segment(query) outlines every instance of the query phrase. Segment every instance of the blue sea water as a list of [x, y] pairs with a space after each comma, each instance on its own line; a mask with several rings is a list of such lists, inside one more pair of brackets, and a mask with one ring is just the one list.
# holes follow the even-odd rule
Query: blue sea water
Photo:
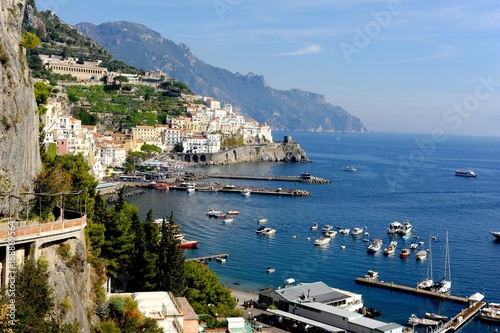
[[[500, 245], [489, 232], [495, 230], [500, 231], [500, 138], [419, 135], [375, 133], [362, 135], [322, 133], [293, 133], [294, 140], [300, 143], [313, 163], [301, 164], [275, 163], [250, 163], [222, 166], [202, 166], [193, 169], [211, 173], [282, 175], [298, 175], [303, 172], [331, 180], [332, 184], [310, 184], [287, 182], [236, 180], [205, 180], [252, 187], [275, 187], [304, 189], [312, 193], [310, 197], [269, 196], [253, 194], [247, 197], [238, 194], [201, 192], [189, 194], [179, 191], [162, 192], [151, 189], [145, 195], [128, 198], [129, 202], [139, 206], [142, 218], [151, 208], [155, 218], [166, 216], [173, 210], [174, 218], [187, 238], [200, 240], [198, 249], [185, 251], [188, 258], [227, 252], [230, 256], [225, 264], [213, 261], [209, 265], [226, 285], [253, 292], [265, 286], [281, 286], [286, 278], [293, 278], [298, 282], [322, 281], [334, 287], [362, 294], [366, 305], [380, 310], [383, 314], [377, 319], [404, 324], [412, 313], [422, 317], [425, 311], [453, 316], [460, 311], [463, 305], [355, 284], [355, 278], [364, 276], [369, 269], [379, 271], [381, 280], [412, 286], [426, 277], [428, 258], [420, 263], [413, 254], [407, 259], [399, 259], [399, 250], [414, 241], [424, 241], [423, 249], [429, 248], [429, 236], [437, 236], [432, 242], [433, 279], [437, 280], [444, 275], [445, 238], [448, 231], [451, 265], [452, 295], [469, 296], [476, 292], [485, 293], [485, 301], [500, 302], [500, 266], [499, 261]], [[391, 241], [386, 228], [395, 220], [412, 222], [413, 230], [408, 240], [397, 239], [399, 244], [395, 255], [385, 257], [381, 251], [373, 255], [367, 254], [365, 238], [382, 238], [385, 246]], [[370, 235], [357, 238], [339, 234], [327, 246], [317, 247], [311, 242], [322, 233], [309, 228], [313, 222], [351, 228], [363, 227]], [[220, 220], [207, 218], [206, 212], [211, 209], [240, 211], [233, 224], [225, 224]], [[495, 327], [474, 319], [461, 332], [491, 332]], [[260, 236], [255, 233], [260, 218], [268, 219], [267, 225], [277, 230], [275, 237]], [[478, 174], [477, 178], [454, 177], [454, 170], [471, 168]], [[346, 172], [341, 169], [348, 164], [356, 167], [358, 172]], [[265, 272], [269, 265], [277, 269], [272, 275]], [[275, 139], [289, 133], [273, 133]]]

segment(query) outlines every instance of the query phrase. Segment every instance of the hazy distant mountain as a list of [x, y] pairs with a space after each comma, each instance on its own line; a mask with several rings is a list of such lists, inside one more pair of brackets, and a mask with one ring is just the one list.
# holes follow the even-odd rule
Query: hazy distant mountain
[[105, 47], [115, 58], [145, 70], [161, 69], [171, 77], [187, 84], [194, 93], [212, 97], [225, 102], [231, 103], [236, 110], [262, 123], [266, 122], [276, 130], [307, 131], [367, 132], [359, 118], [352, 116], [339, 106], [334, 106], [327, 102], [323, 95], [294, 89], [288, 91], [273, 89], [266, 84], [264, 77], [251, 73], [244, 75], [209, 65], [196, 57], [185, 44], [176, 44], [143, 25], [130, 22], [120, 21], [100, 24], [78, 23], [75, 27], [92, 39]]

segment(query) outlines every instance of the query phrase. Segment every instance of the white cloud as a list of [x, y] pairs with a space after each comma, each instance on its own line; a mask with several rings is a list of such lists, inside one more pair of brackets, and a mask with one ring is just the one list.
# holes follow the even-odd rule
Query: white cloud
[[288, 56], [307, 55], [317, 53], [321, 51], [322, 49], [319, 45], [315, 44], [312, 44], [308, 46], [303, 48], [298, 49], [298, 50], [286, 53], [276, 54], [279, 56]]

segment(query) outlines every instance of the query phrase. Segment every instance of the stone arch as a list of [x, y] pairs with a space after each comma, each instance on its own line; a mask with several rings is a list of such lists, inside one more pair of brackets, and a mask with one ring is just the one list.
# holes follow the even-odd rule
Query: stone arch
[[194, 163], [198, 163], [199, 162], [199, 158], [198, 155], [194, 155], [193, 154], [192, 159]]
[[207, 159], [206, 155], [201, 155], [200, 158], [200, 162], [204, 163], [208, 160]]
[[191, 162], [191, 160], [190, 156], [186, 154], [184, 157], [184, 161], [187, 162]]

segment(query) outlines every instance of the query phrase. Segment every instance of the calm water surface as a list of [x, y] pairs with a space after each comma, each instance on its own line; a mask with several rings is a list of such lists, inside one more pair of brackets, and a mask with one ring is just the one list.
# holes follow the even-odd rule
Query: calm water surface
[[[255, 195], [245, 197], [238, 194], [198, 192], [191, 194], [179, 191], [163, 192], [151, 189], [141, 196], [129, 198], [129, 202], [139, 206], [142, 218], [152, 208], [155, 218], [166, 216], [173, 210], [175, 219], [186, 237], [199, 240], [199, 249], [186, 251], [186, 257], [193, 257], [221, 253], [229, 253], [227, 263], [210, 262], [210, 266], [227, 285], [254, 292], [259, 288], [270, 285], [281, 286], [286, 278], [293, 278], [298, 282], [322, 281], [331, 286], [362, 294], [366, 305], [380, 310], [383, 314], [377, 319], [404, 324], [412, 313], [422, 317], [425, 311], [453, 316], [461, 310], [461, 305], [355, 284], [355, 278], [363, 276], [370, 269], [379, 271], [381, 280], [412, 286], [426, 277], [427, 261], [417, 262], [414, 251], [408, 259], [399, 259], [399, 251], [414, 241], [423, 241], [422, 249], [428, 249], [430, 236], [437, 236], [432, 242], [434, 280], [444, 277], [445, 236], [448, 231], [451, 262], [452, 295], [469, 296], [476, 292], [485, 293], [485, 301], [500, 302], [498, 283], [500, 276], [500, 245], [488, 232], [500, 229], [500, 138], [462, 137], [448, 137], [437, 144], [425, 135], [378, 134], [356, 135], [321, 133], [294, 133], [293, 138], [301, 144], [313, 162], [304, 164], [268, 163], [249, 163], [226, 166], [195, 167], [194, 169], [210, 173], [281, 175], [298, 175], [305, 172], [331, 180], [332, 184], [305, 184], [301, 183], [236, 180], [203, 180], [252, 187], [296, 188], [310, 191], [311, 197], [290, 197]], [[386, 228], [395, 220], [409, 220], [414, 227], [408, 241], [396, 238], [399, 244], [395, 255], [385, 257], [381, 251], [373, 255], [368, 254], [366, 238], [382, 238], [385, 246], [391, 241]], [[322, 233], [308, 229], [313, 222], [348, 228], [363, 227], [370, 235], [357, 238], [338, 234], [326, 247], [315, 247], [311, 241]], [[233, 224], [224, 224], [221, 220], [209, 219], [205, 214], [210, 209], [240, 211]], [[255, 232], [260, 218], [268, 218], [267, 226], [277, 229], [275, 237], [258, 236]], [[491, 332], [495, 328], [474, 319], [461, 332]], [[454, 170], [471, 168], [479, 175], [473, 179], [454, 176]], [[358, 172], [346, 172], [341, 169], [348, 164], [356, 167]], [[268, 265], [277, 269], [273, 274], [266, 274]], [[273, 133], [277, 140], [285, 133]]]

